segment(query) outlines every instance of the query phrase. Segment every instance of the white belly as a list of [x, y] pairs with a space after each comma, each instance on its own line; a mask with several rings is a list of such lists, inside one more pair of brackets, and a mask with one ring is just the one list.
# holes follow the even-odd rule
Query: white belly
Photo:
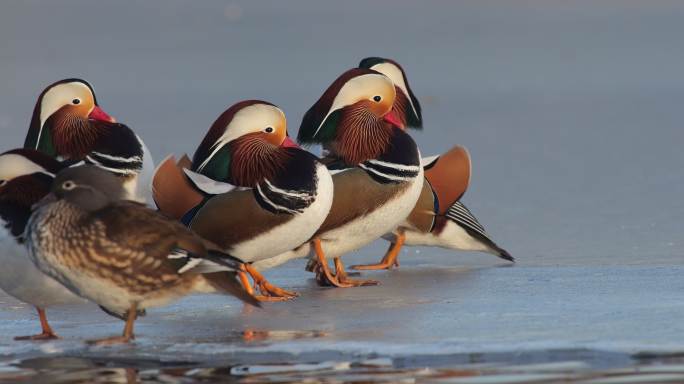
[[423, 169], [421, 168], [418, 176], [413, 180], [408, 188], [389, 202], [366, 215], [360, 217], [342, 226], [321, 234], [321, 244], [326, 257], [338, 257], [367, 245], [393, 229], [409, 215], [416, 203], [421, 193], [423, 180]]
[[[183, 286], [176, 289], [162, 289], [143, 295], [138, 295], [113, 283], [109, 280], [96, 276], [90, 276], [74, 271], [62, 269], [63, 278], [67, 281], [71, 289], [80, 296], [107, 308], [111, 311], [123, 314], [130, 308], [133, 303], [137, 304], [138, 309], [143, 309], [163, 306], [184, 296], [191, 293], [203, 293], [214, 292], [205, 284], [199, 284]], [[205, 281], [202, 279], [197, 279], [198, 283]]]
[[[435, 246], [450, 249], [465, 251], [478, 251], [494, 253], [487, 246], [468, 234], [465, 230], [452, 221], [448, 221], [443, 231], [438, 235], [431, 233], [426, 233], [409, 229], [405, 229], [405, 245], [422, 246]], [[391, 242], [394, 238], [394, 235], [392, 234], [383, 237]]]
[[[394, 199], [370, 213], [333, 230], [323, 233], [320, 237], [322, 246], [326, 257], [337, 257], [360, 248], [379, 238], [392, 230], [410, 214], [420, 195], [424, 178], [422, 167], [419, 174], [412, 182], [410, 187]], [[298, 249], [286, 252], [253, 264], [259, 270], [263, 270], [276, 267], [290, 260], [309, 256], [314, 257], [313, 250], [308, 244]]]
[[333, 182], [328, 170], [320, 163], [317, 167], [317, 174], [318, 180], [316, 197], [313, 203], [301, 213], [296, 215], [293, 219], [266, 232], [248, 241], [236, 245], [229, 250], [231, 254], [245, 261], [252, 262], [268, 259], [296, 248], [310, 240], [324, 221], [331, 208], [333, 197]]
[[83, 299], [79, 298], [55, 280], [39, 271], [29, 258], [26, 247], [17, 243], [9, 231], [4, 227], [4, 223], [0, 223], [0, 265], [0, 288], [8, 294], [21, 301], [39, 307], [44, 308], [56, 305], [83, 303]]
[[310, 253], [311, 247], [311, 243], [306, 243], [296, 249], [282, 253], [274, 257], [258, 261], [251, 265], [259, 271], [263, 271], [269, 269], [274, 268], [294, 259], [307, 257]]

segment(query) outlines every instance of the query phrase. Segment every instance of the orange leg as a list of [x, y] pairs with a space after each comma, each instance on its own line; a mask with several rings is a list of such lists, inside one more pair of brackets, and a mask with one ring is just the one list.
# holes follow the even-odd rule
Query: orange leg
[[380, 282], [373, 280], [357, 280], [349, 278], [346, 271], [341, 259], [338, 257], [334, 259], [336, 271], [336, 275], [339, 282], [345, 284], [352, 286], [365, 286], [378, 285]]
[[317, 281], [320, 286], [331, 286], [343, 288], [351, 287], [354, 285], [345, 284], [341, 283], [335, 275], [331, 272], [321, 245], [320, 239], [316, 238], [312, 240], [317, 260], [316, 266], [314, 268], [316, 275]]
[[135, 338], [134, 333], [134, 323], [137, 317], [137, 303], [133, 303], [128, 311], [128, 315], [122, 336], [118, 336], [102, 339], [88, 341], [87, 343], [93, 345], [105, 345], [124, 344], [128, 343]]
[[247, 342], [264, 340], [268, 338], [269, 336], [269, 331], [264, 331], [248, 329], [242, 332], [242, 334], [243, 340]]
[[247, 272], [246, 269], [245, 264], [242, 264], [240, 269], [241, 269], [238, 273], [238, 277], [245, 290], [251, 295], [255, 295], [254, 290], [247, 276]]
[[356, 265], [351, 267], [352, 269], [359, 270], [377, 270], [390, 269], [394, 266], [399, 267], [398, 256], [400, 251], [405, 241], [405, 235], [403, 231], [399, 231], [399, 233], [397, 234], [394, 242], [390, 244], [390, 246], [387, 252], [380, 263], [367, 265]]
[[273, 285], [260, 273], [252, 266], [248, 264], [244, 264], [245, 271], [250, 274], [254, 282], [255, 287], [258, 287], [261, 294], [256, 296], [260, 301], [284, 301], [292, 299], [299, 296], [299, 293], [288, 291]]
[[328, 264], [319, 239], [313, 239], [314, 250], [317, 257], [317, 261], [315, 269], [317, 274], [317, 280], [319, 285], [324, 286], [332, 286], [341, 288], [345, 288], [368, 285], [375, 285], [379, 282], [370, 280], [366, 281], [357, 280], [353, 280], [349, 278], [339, 257], [334, 259], [336, 273], [334, 276], [329, 268]]
[[39, 307], [36, 307], [39, 317], [42, 330], [41, 334], [29, 336], [19, 336], [14, 338], [14, 340], [45, 340], [58, 339], [59, 337], [52, 329], [49, 324], [47, 320], [46, 313], [44, 309]]

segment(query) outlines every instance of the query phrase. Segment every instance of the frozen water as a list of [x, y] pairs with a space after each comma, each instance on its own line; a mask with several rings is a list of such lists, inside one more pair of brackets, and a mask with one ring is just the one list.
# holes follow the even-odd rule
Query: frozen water
[[[55, 359], [59, 356], [129, 358], [143, 361], [231, 361], [242, 364], [291, 362], [315, 364], [378, 356], [417, 362], [412, 367], [490, 362], [540, 363], [577, 360], [602, 369], [632, 365], [634, 352], [682, 352], [682, 225], [684, 217], [684, 170], [682, 115], [684, 96], [683, 3], [676, 1], [605, 0], [592, 2], [555, 0], [419, 2], [405, 0], [349, 1], [325, 4], [314, 1], [262, 2], [182, 1], [108, 2], [33, 0], [0, 4], [0, 135], [4, 149], [21, 145], [37, 94], [48, 83], [67, 76], [80, 76], [94, 83], [102, 109], [139, 131], [158, 160], [170, 152], [192, 152], [211, 123], [228, 105], [245, 98], [260, 98], [279, 104], [286, 112], [294, 136], [302, 115], [336, 76], [370, 54], [395, 58], [407, 69], [411, 85], [424, 107], [425, 131], [414, 134], [424, 154], [438, 153], [457, 143], [468, 147], [473, 157], [474, 181], [464, 200], [496, 240], [520, 261], [513, 267], [503, 267], [491, 256], [408, 248], [401, 257], [402, 270], [375, 274], [383, 286], [349, 290], [317, 289], [298, 263], [269, 272], [276, 282], [303, 291], [303, 297], [291, 303], [270, 304], [260, 311], [244, 311], [236, 302], [218, 297], [190, 298], [151, 313], [139, 323], [136, 347], [108, 350], [85, 349], [81, 340], [119, 332], [121, 324], [91, 307], [51, 310], [51, 318], [64, 341], [38, 344], [12, 342], [11, 336], [36, 331], [37, 321], [29, 308], [2, 297], [0, 352], [9, 361], [50, 356], [54, 364], [91, 364]], [[378, 260], [385, 245], [380, 243], [359, 252], [355, 261]], [[253, 329], [256, 341], [243, 342], [241, 332]], [[594, 351], [557, 354], [555, 350]]]

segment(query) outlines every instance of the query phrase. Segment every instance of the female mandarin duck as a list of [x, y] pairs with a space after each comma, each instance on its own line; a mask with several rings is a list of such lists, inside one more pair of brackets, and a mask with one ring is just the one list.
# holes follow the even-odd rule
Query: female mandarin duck
[[42, 333], [32, 336], [15, 337], [16, 340], [42, 340], [58, 338], [48, 323], [46, 315], [46, 308], [56, 305], [82, 303], [83, 301], [56, 281], [39, 271], [29, 258], [25, 244], [24, 231], [31, 213], [31, 207], [48, 193], [55, 174], [64, 167], [60, 162], [38, 151], [25, 149], [18, 149], [3, 153], [0, 157], [0, 248], [0, 262], [3, 266], [0, 270], [0, 288], [10, 295], [23, 302], [33, 305], [38, 310]]
[[127, 126], [119, 124], [99, 107], [92, 86], [86, 81], [79, 79], [66, 79], [54, 83], [47, 87], [40, 95], [35, 106], [29, 130], [24, 144], [25, 148], [35, 149], [57, 158], [94, 165], [111, 172], [123, 179], [129, 198], [140, 201], [150, 200], [149, 187], [154, 166], [151, 156], [142, 140]]
[[[314, 155], [298, 147], [287, 135], [285, 114], [277, 107], [264, 101], [250, 100], [235, 104], [223, 113], [212, 126], [196, 152], [192, 162], [192, 170], [200, 174], [202, 179], [192, 172], [186, 172], [205, 196], [198, 194], [197, 190], [188, 187], [188, 181], [171, 159], [165, 160], [158, 169], [153, 182], [155, 200], [161, 211], [178, 218], [185, 211], [183, 219], [197, 233], [219, 245], [226, 252], [249, 262], [258, 262], [298, 247], [308, 242], [327, 216], [332, 203], [333, 187], [332, 179], [326, 167], [320, 163]], [[263, 295], [258, 297], [263, 300], [289, 299], [297, 295], [269, 284], [249, 263], [244, 266]], [[240, 188], [219, 190], [214, 187], [222, 184]], [[245, 286], [249, 286], [245, 278]]]
[[[398, 255], [403, 245], [426, 245], [466, 251], [480, 251], [490, 253], [509, 261], [515, 261], [508, 252], [497, 245], [486, 232], [484, 228], [460, 200], [467, 189], [471, 175], [471, 166], [470, 157], [465, 147], [457, 146], [442, 155], [422, 159], [425, 172], [426, 183], [415, 207], [406, 221], [391, 233], [383, 236], [392, 242], [383, 260], [377, 264], [353, 266], [358, 270], [381, 269], [389, 269], [398, 264]], [[403, 68], [393, 60], [375, 57], [369, 57], [361, 61], [359, 67], [372, 69], [386, 75], [395, 85], [397, 96], [393, 107], [399, 119], [406, 127], [422, 129], [422, 116], [420, 104], [410, 88]]]
[[39, 202], [27, 225], [26, 238], [31, 259], [41, 271], [58, 281], [74, 293], [113, 311], [127, 314], [126, 325], [122, 336], [98, 340], [97, 344], [125, 343], [134, 338], [133, 327], [138, 311], [163, 305], [184, 295], [197, 292], [206, 293], [218, 292], [231, 294], [250, 304], [259, 305], [258, 301], [245, 291], [236, 276], [242, 261], [221, 252], [216, 245], [201, 238], [182, 225], [136, 202], [124, 200], [126, 193], [120, 178], [100, 168], [87, 165], [62, 170], [54, 180], [49, 194]]
[[[402, 124], [392, 110], [396, 95], [395, 87], [387, 77], [375, 71], [366, 69], [352, 69], [341, 75], [324, 93], [305, 115], [301, 125], [298, 138], [300, 142], [308, 144], [319, 143], [331, 148], [338, 157], [337, 167], [342, 169], [333, 175], [334, 190], [332, 209], [312, 241], [318, 281], [322, 284], [344, 287], [377, 284], [373, 281], [352, 280], [347, 275], [340, 258], [344, 254], [360, 248], [393, 229], [409, 215], [421, 192], [423, 181], [423, 171], [417, 146], [408, 134], [401, 128]], [[262, 266], [268, 267], [300, 255], [294, 252], [290, 255], [281, 255]], [[326, 257], [333, 257], [335, 262], [335, 273], [330, 272]]]

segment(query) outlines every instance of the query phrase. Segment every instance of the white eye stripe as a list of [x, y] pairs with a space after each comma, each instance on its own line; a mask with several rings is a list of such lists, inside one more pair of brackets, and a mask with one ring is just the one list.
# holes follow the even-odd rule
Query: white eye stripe
[[17, 154], [10, 153], [0, 156], [0, 179], [3, 180], [8, 181], [18, 177], [38, 172], [45, 172], [45, 169], [23, 156]]
[[410, 96], [407, 85], [404, 79], [404, 75], [402, 71], [397, 66], [393, 64], [388, 62], [383, 62], [385, 63], [380, 63], [373, 66], [370, 68], [383, 74], [389, 78], [394, 84], [400, 88], [408, 99], [413, 112], [417, 115], [417, 111]]
[[382, 74], [371, 73], [355, 77], [346, 82], [340, 89], [325, 117], [322, 119], [313, 136], [317, 134], [325, 122], [332, 113], [338, 110], [362, 100], [368, 99], [373, 100], [373, 97], [378, 95], [378, 90], [386, 89], [390, 93], [392, 97], [396, 97], [394, 85], [391, 80], [386, 76]]
[[200, 172], [217, 152], [228, 143], [246, 134], [257, 132], [263, 132], [267, 128], [272, 128], [280, 123], [285, 123], [285, 115], [283, 111], [277, 107], [265, 104], [255, 104], [243, 108], [236, 113], [226, 127], [223, 134], [214, 144], [209, 155], [198, 168]]
[[65, 83], [54, 86], [45, 93], [41, 101], [41, 127], [51, 115], [65, 105], [72, 104], [73, 100], [77, 99], [82, 103], [84, 95], [92, 95], [92, 93], [86, 84], [79, 82], [74, 82], [70, 83]]
[[94, 97], [90, 89], [86, 84], [77, 81], [75, 82], [58, 84], [49, 89], [42, 97], [40, 108], [40, 129], [36, 143], [36, 147], [40, 142], [41, 136], [43, 133], [43, 127], [47, 119], [59, 109], [66, 105], [71, 105], [74, 99], [78, 98], [80, 102], [83, 102], [84, 95], [90, 95], [94, 103]]

